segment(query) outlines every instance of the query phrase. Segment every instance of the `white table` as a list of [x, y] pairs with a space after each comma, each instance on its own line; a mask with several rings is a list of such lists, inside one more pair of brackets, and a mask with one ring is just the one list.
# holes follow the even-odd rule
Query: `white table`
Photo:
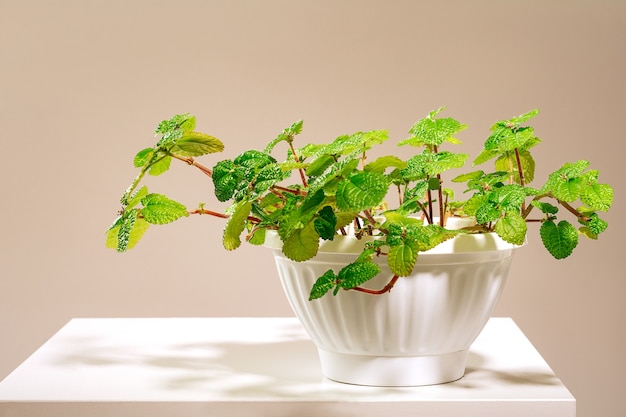
[[575, 400], [512, 320], [508, 318], [492, 318], [471, 349], [466, 375], [456, 382], [432, 386], [405, 388], [363, 387], [333, 382], [322, 377], [315, 348], [295, 318], [85, 318], [72, 320], [5, 379], [0, 384], [0, 416], [91, 416], [150, 416], [216, 416], [225, 417], [256, 416], [331, 417], [335, 416], [384, 417], [423, 416], [452, 417], [467, 416], [496, 417], [575, 417]]

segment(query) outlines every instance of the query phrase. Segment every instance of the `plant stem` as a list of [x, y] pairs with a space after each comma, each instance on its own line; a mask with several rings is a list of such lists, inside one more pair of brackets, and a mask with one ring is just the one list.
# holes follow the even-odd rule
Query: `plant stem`
[[437, 173], [437, 178], [439, 183], [438, 192], [439, 212], [440, 220], [439, 218], [439, 223], [441, 227], [444, 227], [444, 213], [443, 192], [441, 184], [441, 175]]
[[199, 163], [192, 157], [185, 157], [171, 153], [169, 153], [170, 156], [174, 158], [184, 162], [197, 168], [201, 171], [206, 175], [210, 177], [212, 177], [212, 170], [205, 166]]
[[[520, 180], [520, 185], [525, 188], [525, 179], [520, 157], [518, 148], [514, 149], [515, 154], [518, 171]], [[521, 208], [522, 212], [526, 210], [526, 205], [525, 200], [522, 204]]]
[[304, 191], [300, 190], [295, 190], [284, 187], [278, 185], [274, 185], [273, 187], [272, 185], [272, 190], [278, 190], [278, 191], [292, 194], [294, 195], [305, 196], [308, 194]]
[[362, 287], [355, 287], [350, 289], [353, 290], [365, 293], [374, 295], [378, 295], [383, 294], [387, 292], [390, 292], [393, 287], [399, 278], [399, 276], [398, 275], [394, 275], [387, 285], [386, 284], [383, 288], [378, 290], [374, 290]]
[[591, 219], [589, 217], [585, 216], [569, 204], [567, 202], [563, 201], [557, 199], [557, 202], [576, 217], [585, 222], [587, 222]]
[[[208, 215], [225, 219], [227, 219], [231, 216], [225, 214], [205, 209], [195, 209], [197, 210], [189, 211], [189, 214]], [[254, 223], [259, 223], [262, 221], [261, 220], [253, 216], [248, 216], [247, 219], [248, 220]]]
[[376, 224], [376, 221], [369, 210], [364, 210], [363, 212], [365, 216], [372, 226]]
[[[295, 148], [293, 145], [292, 140], [288, 140], [289, 146], [293, 155], [295, 161], [297, 162], [301, 162], [298, 156]], [[303, 169], [302, 168], [298, 168], [302, 183], [305, 188], [308, 186], [305, 173]]]

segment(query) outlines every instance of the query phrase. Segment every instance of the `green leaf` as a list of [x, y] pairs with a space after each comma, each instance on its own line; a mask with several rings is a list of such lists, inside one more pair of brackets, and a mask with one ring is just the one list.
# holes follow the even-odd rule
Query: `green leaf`
[[344, 173], [350, 173], [356, 169], [360, 161], [360, 154], [358, 152], [347, 156], [339, 161], [333, 163], [326, 168], [324, 172], [317, 177], [311, 182], [309, 182], [309, 193], [314, 193], [322, 189], [328, 194], [332, 184], [342, 177]]
[[427, 117], [415, 123], [409, 131], [413, 136], [400, 142], [399, 145], [423, 146], [424, 145], [438, 146], [446, 141], [455, 143], [459, 143], [453, 136], [465, 129], [467, 125], [463, 124], [452, 118], [435, 118], [446, 107], [442, 107], [429, 113]]
[[148, 190], [147, 186], [142, 186], [140, 189], [133, 193], [128, 201], [126, 208], [127, 209], [133, 208], [135, 206], [146, 196], [148, 195]]
[[259, 171], [266, 166], [277, 162], [273, 157], [266, 153], [255, 150], [247, 150], [235, 158], [233, 162], [236, 166], [240, 166], [243, 170], [246, 181], [250, 182], [254, 180]]
[[241, 244], [240, 234], [244, 231], [247, 220], [247, 218], [250, 213], [252, 207], [252, 203], [248, 201], [243, 201], [235, 204], [231, 214], [226, 224], [223, 235], [223, 245], [225, 249], [231, 251], [237, 249]]
[[106, 247], [122, 252], [133, 248], [148, 229], [149, 225], [146, 221], [138, 217], [139, 211], [137, 208], [126, 212], [117, 219], [107, 232], [106, 243]]
[[170, 150], [173, 153], [184, 156], [191, 156], [191, 157], [224, 151], [224, 145], [220, 140], [212, 136], [203, 133], [195, 132], [186, 132], [177, 140]]
[[540, 210], [545, 214], [549, 215], [552, 214], [552, 215], [558, 213], [559, 208], [549, 203], [532, 200], [530, 204], [536, 207]]
[[369, 172], [374, 172], [382, 174], [389, 168], [395, 168], [404, 169], [408, 163], [395, 156], [383, 156], [378, 158], [374, 161], [369, 163], [364, 167], [364, 171]]
[[331, 166], [332, 166], [335, 161], [334, 157], [329, 155], [324, 154], [312, 160], [306, 169], [306, 174], [311, 177], [316, 177], [321, 175]]
[[154, 154], [154, 149], [152, 148], [145, 148], [137, 153], [134, 158], [133, 163], [134, 167], [139, 168], [143, 167], [147, 163], [148, 163]]
[[388, 140], [388, 131], [384, 130], [371, 130], [373, 131], [359, 132], [349, 135], [344, 135], [337, 138], [331, 143], [320, 149], [324, 154], [337, 156], [342, 155], [348, 155], [356, 152], [360, 154], [370, 149], [374, 145], [379, 144], [387, 140]]
[[373, 262], [354, 262], [343, 267], [338, 274], [338, 278], [339, 286], [344, 289], [349, 289], [357, 287], [375, 277], [381, 271], [379, 266]]
[[551, 255], [557, 259], [562, 259], [569, 256], [577, 245], [578, 241], [578, 234], [576, 228], [568, 222], [563, 220], [556, 224], [551, 220], [542, 223], [540, 230], [540, 236], [545, 247]]
[[390, 247], [387, 260], [389, 267], [394, 274], [401, 277], [410, 275], [416, 263], [418, 255], [418, 243], [412, 240], [404, 239], [401, 244]]
[[585, 226], [579, 229], [584, 235], [593, 239], [597, 239], [598, 235], [605, 231], [608, 227], [608, 223], [600, 218], [595, 212], [585, 208], [581, 208], [579, 211], [586, 219], [579, 218], [579, 222]]
[[580, 160], [574, 163], [567, 163], [557, 170], [549, 175], [548, 179], [542, 189], [542, 193], [551, 192], [556, 199], [568, 202], [573, 202], [579, 197], [588, 179], [582, 177], [584, 171], [590, 163], [584, 160]]
[[154, 224], [165, 224], [170, 223], [182, 217], [190, 216], [184, 205], [169, 198], [161, 194], [156, 194], [152, 193], [145, 196], [141, 201], [144, 207], [141, 211], [143, 218], [148, 222]]
[[303, 120], [299, 120], [291, 124], [291, 126], [285, 129], [273, 140], [268, 144], [264, 150], [265, 153], [270, 154], [275, 146], [279, 143], [285, 141], [289, 143], [293, 142], [293, 137], [301, 133], [303, 125]]
[[309, 301], [320, 298], [323, 296], [335, 286], [337, 281], [337, 277], [333, 270], [328, 270], [321, 276], [317, 279], [312, 288], [309, 297]]
[[612, 205], [614, 194], [613, 188], [607, 184], [595, 184], [584, 187], [580, 196], [581, 201], [589, 206], [593, 210], [607, 211]]
[[[520, 178], [517, 161], [517, 158], [514, 151], [509, 151], [501, 155], [495, 162], [495, 168], [499, 171], [505, 171], [513, 174], [514, 181], [519, 184], [520, 182]], [[526, 184], [530, 183], [534, 179], [535, 169], [535, 162], [529, 151], [518, 151], [524, 179]]]
[[333, 210], [330, 206], [325, 206], [319, 211], [318, 216], [314, 221], [314, 226], [315, 230], [320, 237], [325, 240], [333, 240], [337, 229], [337, 218]]
[[500, 155], [500, 154], [499, 150], [489, 149], [485, 149], [477, 156], [473, 162], [473, 165], [478, 165], [483, 163]]
[[[502, 210], [488, 198], [483, 200], [482, 199], [482, 204], [476, 208], [473, 214], [476, 218], [476, 222], [479, 224], [486, 224], [498, 220], [502, 214]], [[478, 200], [471, 199], [467, 202], [470, 203], [469, 207], [466, 202], [465, 210], [466, 214], [471, 215], [468, 211], [472, 204], [476, 204]]]
[[383, 200], [387, 193], [389, 185], [389, 181], [384, 175], [373, 172], [360, 172], [350, 176], [350, 177], [339, 182], [336, 193], [337, 207], [343, 211], [352, 211], [356, 212], [370, 208], [379, 205]]
[[583, 189], [583, 181], [579, 178], [572, 178], [570, 179], [566, 179], [560, 180], [554, 183], [552, 188], [552, 192], [555, 198], [567, 202], [573, 202], [579, 198]]
[[312, 221], [301, 229], [297, 229], [291, 233], [283, 243], [282, 253], [293, 261], [299, 262], [308, 260], [312, 258], [317, 254], [319, 246], [319, 236], [316, 232]]
[[459, 175], [451, 180], [453, 182], [461, 183], [470, 181], [471, 180], [476, 180], [481, 178], [484, 176], [484, 172], [482, 170], [478, 170], [476, 171], [475, 171]]
[[155, 130], [155, 134], [161, 134], [165, 135], [175, 130], [180, 129], [184, 132], [184, 131], [189, 130], [193, 130], [195, 127], [196, 120], [195, 116], [194, 116], [187, 113], [183, 114], [179, 114], [175, 115], [169, 119], [164, 121], [160, 122], [158, 126]]
[[233, 197], [236, 190], [243, 181], [244, 183], [244, 173], [242, 169], [238, 167], [236, 167], [234, 162], [230, 160], [225, 160], [217, 163], [213, 168], [213, 172], [212, 179], [214, 187], [214, 192], [217, 199], [221, 202], [226, 201]]
[[424, 150], [422, 154], [416, 155], [410, 158], [407, 162], [406, 168], [402, 170], [402, 176], [408, 181], [412, 181], [424, 179], [429, 176], [435, 176], [442, 173], [447, 170], [453, 168], [459, 168], [463, 166], [468, 156], [467, 154], [458, 154], [445, 151], [434, 153], [428, 150]]
[[517, 245], [522, 245], [525, 240], [527, 229], [527, 224], [520, 214], [516, 211], [509, 211], [496, 222], [494, 230], [504, 241]]
[[516, 184], [509, 184], [498, 188], [491, 194], [492, 198], [497, 204], [498, 208], [505, 210], [518, 210], [525, 201], [526, 195], [524, 188]]
[[[476, 194], [466, 201], [463, 207], [463, 211], [466, 215], [471, 216], [475, 216], [475, 215], [479, 208], [483, 206], [488, 200], [488, 196], [484, 194]], [[476, 220], [480, 224], [483, 222]]]
[[157, 176], [162, 174], [168, 171], [170, 167], [172, 159], [170, 156], [164, 155], [154, 162], [150, 167], [148, 173], [153, 176]]
[[501, 123], [511, 127], [518, 127], [525, 123], [539, 114], [539, 109], [533, 109], [528, 112], [513, 118], [500, 122]]
[[273, 186], [285, 178], [285, 174], [277, 163], [271, 163], [261, 168], [254, 180], [254, 191], [259, 194], [263, 193], [267, 191]]
[[255, 228], [251, 233], [251, 238], [247, 241], [251, 244], [256, 245], [262, 245], [265, 243], [266, 233], [267, 229], [259, 227], [260, 228]]

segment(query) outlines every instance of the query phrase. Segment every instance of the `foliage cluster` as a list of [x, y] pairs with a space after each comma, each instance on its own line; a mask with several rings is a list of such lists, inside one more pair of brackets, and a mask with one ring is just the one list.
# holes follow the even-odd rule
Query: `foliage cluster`
[[[283, 243], [282, 252], [293, 261], [306, 261], [316, 256], [321, 241], [334, 239], [337, 234], [355, 233], [357, 237], [375, 236], [355, 260], [338, 272], [330, 270], [320, 277], [311, 292], [311, 300], [344, 288], [380, 294], [389, 291], [397, 279], [410, 274], [420, 254], [461, 233], [495, 233], [509, 243], [520, 245], [525, 241], [529, 222], [538, 222], [541, 239], [548, 252], [558, 259], [568, 257], [577, 245], [579, 236], [596, 239], [608, 226], [597, 214], [609, 210], [613, 199], [613, 188], [598, 181], [599, 171], [590, 169], [586, 160], [566, 163], [549, 175], [544, 184], [536, 188], [528, 186], [535, 178], [535, 160], [531, 152], [541, 141], [527, 122], [538, 114], [537, 110], [494, 123], [481, 153], [473, 160], [472, 167], [493, 161], [492, 169], [471, 171], [454, 177], [450, 181], [465, 184], [467, 199], [455, 200], [453, 191], [445, 186], [443, 175], [447, 170], [465, 167], [469, 154], [452, 152], [442, 147], [461, 144], [456, 136], [468, 126], [454, 119], [438, 115], [444, 108], [438, 108], [414, 124], [409, 131], [410, 136], [397, 145], [417, 149], [407, 160], [390, 154], [367, 163], [368, 150], [389, 140], [387, 130], [376, 130], [343, 135], [325, 144], [312, 144], [296, 147], [295, 139], [302, 131], [302, 120], [285, 129], [262, 150], [248, 150], [232, 159], [219, 160], [211, 169], [197, 162], [195, 157], [223, 151], [224, 144], [215, 137], [195, 131], [196, 118], [188, 114], [177, 115], [159, 124], [155, 132], [160, 138], [155, 146], [141, 150], [133, 160], [140, 172], [121, 198], [122, 210], [107, 232], [107, 246], [122, 251], [133, 248], [151, 224], [166, 224], [193, 214], [206, 214], [227, 219], [222, 239], [227, 251], [241, 246], [242, 238], [253, 244], [263, 244], [267, 230], [276, 231]], [[142, 181], [145, 174], [156, 176], [167, 171], [174, 158], [197, 168], [211, 178], [216, 200], [231, 203], [224, 213], [206, 209], [203, 202], [194, 211], [162, 194], [150, 193]], [[379, 291], [366, 290], [361, 285], [381, 272], [373, 258], [384, 255], [394, 276], [389, 284]], [[472, 217], [476, 224], [459, 230], [446, 229], [449, 216]], [[398, 204], [391, 209], [385, 199], [397, 193]], [[280, 160], [272, 156], [277, 146], [285, 149]], [[562, 217], [563, 211], [573, 217], [574, 223]]]

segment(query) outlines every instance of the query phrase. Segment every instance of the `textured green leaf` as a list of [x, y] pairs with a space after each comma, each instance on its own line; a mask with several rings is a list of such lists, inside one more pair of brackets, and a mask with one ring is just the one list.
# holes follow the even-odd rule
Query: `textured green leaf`
[[179, 114], [175, 115], [169, 119], [164, 121], [160, 122], [158, 126], [155, 130], [155, 134], [161, 134], [165, 135], [175, 130], [180, 129], [182, 132], [195, 129], [196, 120], [195, 116], [186, 113], [184, 114]]
[[335, 286], [337, 281], [337, 277], [333, 270], [328, 270], [321, 276], [317, 279], [312, 288], [310, 293], [309, 300], [312, 300], [320, 298], [323, 296]]
[[409, 131], [413, 136], [400, 142], [399, 145], [423, 146], [424, 145], [438, 146], [447, 141], [450, 142], [459, 143], [453, 136], [467, 128], [467, 125], [463, 124], [452, 118], [435, 118], [445, 108], [442, 107], [429, 113], [427, 117], [415, 123]]
[[554, 214], [558, 213], [559, 208], [549, 203], [538, 201], [531, 201], [531, 203], [530, 204], [536, 207], [541, 210], [544, 214]]
[[336, 194], [337, 207], [341, 210], [346, 211], [353, 211], [357, 212], [380, 204], [383, 200], [387, 193], [389, 185], [389, 181], [384, 175], [373, 172], [359, 172], [339, 182]]
[[463, 207], [463, 211], [466, 215], [470, 216], [474, 216], [480, 207], [484, 205], [488, 201], [488, 196], [483, 194], [476, 194], [466, 201]]
[[137, 153], [134, 158], [133, 163], [134, 167], [139, 168], [143, 167], [147, 163], [148, 163], [154, 154], [154, 149], [152, 148], [145, 148]]
[[191, 157], [224, 151], [224, 144], [218, 139], [209, 135], [197, 132], [185, 132], [175, 143], [170, 150], [173, 153], [184, 156], [191, 156]]
[[570, 179], [564, 179], [557, 181], [555, 181], [552, 187], [552, 192], [555, 198], [567, 202], [573, 202], [579, 198], [583, 189], [583, 181], [579, 178], [572, 178]]
[[289, 127], [285, 129], [273, 140], [268, 144], [264, 150], [264, 152], [268, 154], [272, 152], [274, 147], [279, 143], [285, 141], [291, 143], [294, 137], [302, 132], [303, 122], [304, 121], [300, 120], [295, 122]]
[[263, 228], [255, 228], [251, 233], [251, 238], [247, 241], [251, 244], [256, 245], [263, 245], [265, 242], [266, 235], [267, 229]]
[[282, 253], [292, 260], [300, 262], [308, 260], [314, 257], [317, 253], [319, 246], [319, 237], [314, 228], [313, 222], [311, 222], [301, 229], [297, 229], [291, 233], [283, 243]]
[[361, 154], [358, 152], [347, 156], [339, 161], [333, 163], [326, 168], [324, 172], [317, 177], [311, 182], [309, 182], [309, 192], [314, 193], [322, 189], [328, 194], [333, 191], [331, 185], [339, 179], [346, 173], [350, 173], [356, 169], [360, 161]]
[[314, 227], [317, 233], [322, 239], [329, 240], [333, 240], [337, 229], [337, 218], [333, 210], [330, 206], [325, 206], [319, 211], [318, 216], [314, 221]]
[[402, 277], [410, 275], [415, 265], [418, 255], [418, 243], [411, 240], [405, 239], [402, 244], [390, 247], [387, 260], [389, 267], [394, 274]]
[[135, 206], [146, 196], [148, 195], [148, 190], [147, 186], [142, 186], [141, 188], [133, 193], [128, 201], [126, 208], [127, 209], [133, 208]]
[[511, 152], [515, 149], [522, 149], [526, 150], [538, 143], [538, 139], [534, 136], [534, 129], [531, 127], [519, 127], [513, 128], [509, 126], [500, 124], [496, 124], [492, 131], [493, 132], [483, 145], [486, 150], [494, 150], [501, 154], [507, 152]]
[[374, 145], [382, 143], [388, 139], [388, 131], [384, 130], [371, 130], [373, 131], [359, 132], [349, 135], [344, 135], [337, 138], [331, 143], [322, 148], [324, 154], [337, 156], [342, 155], [348, 155], [354, 153], [361, 153], [369, 149]]
[[524, 188], [516, 184], [510, 184], [498, 188], [492, 193], [493, 199], [501, 210], [518, 210], [525, 201], [526, 195]]
[[338, 278], [339, 286], [344, 289], [350, 289], [359, 286], [373, 278], [380, 272], [380, 268], [375, 262], [354, 262], [343, 267], [338, 274]]
[[157, 176], [163, 174], [169, 170], [171, 164], [172, 158], [169, 156], [164, 155], [151, 165], [148, 173], [153, 176]]
[[497, 150], [492, 150], [494, 149], [489, 150], [485, 149], [474, 159], [473, 164], [474, 165], [479, 165], [500, 155], [500, 152]]
[[551, 220], [542, 223], [540, 230], [540, 236], [545, 247], [551, 255], [557, 259], [562, 259], [570, 255], [578, 243], [578, 234], [576, 228], [568, 222], [563, 220], [556, 224]]
[[595, 184], [584, 187], [580, 196], [582, 202], [589, 206], [591, 209], [596, 210], [607, 211], [612, 205], [614, 194], [613, 188], [607, 184]]
[[154, 224], [165, 224], [170, 223], [182, 217], [190, 215], [184, 205], [169, 198], [161, 194], [153, 194], [155, 193], [146, 195], [141, 201], [144, 207], [141, 211], [143, 218], [148, 222]]
[[311, 177], [316, 177], [321, 175], [331, 166], [335, 163], [335, 158], [332, 156], [323, 154], [312, 160], [306, 169], [306, 174]]
[[285, 178], [285, 174], [277, 163], [271, 163], [261, 168], [254, 180], [254, 191], [257, 193], [263, 193], [270, 189], [273, 186]]
[[504, 216], [499, 219], [494, 228], [495, 232], [504, 240], [515, 245], [522, 245], [526, 239], [526, 233], [527, 229], [526, 222], [522, 216], [516, 211], [507, 211]]
[[596, 239], [598, 235], [605, 231], [608, 227], [608, 223], [600, 218], [595, 212], [585, 212], [584, 215], [590, 219], [585, 221], [581, 220], [579, 222], [585, 226], [579, 230], [588, 237]]
[[[495, 162], [495, 166], [496, 170], [509, 172], [513, 174], [514, 181], [519, 184], [520, 182], [520, 177], [515, 152], [504, 152]], [[527, 184], [533, 181], [535, 173], [535, 162], [529, 151], [518, 151], [525, 182]]]
[[133, 209], [125, 212], [122, 216], [121, 215], [107, 232], [106, 243], [106, 247], [122, 252], [133, 248], [141, 238], [150, 225], [144, 220], [138, 217], [139, 211], [138, 209]]
[[255, 178], [261, 169], [270, 164], [276, 163], [276, 161], [273, 157], [266, 153], [254, 150], [248, 150], [237, 156], [233, 161], [234, 165], [241, 169], [244, 174], [244, 177], [247, 182], [252, 182]]
[[364, 167], [364, 171], [372, 172], [383, 173], [389, 168], [397, 168], [402, 169], [406, 167], [407, 163], [399, 158], [395, 156], [383, 156], [378, 158], [374, 161], [369, 163]]
[[234, 195], [235, 191], [244, 179], [244, 173], [240, 168], [236, 167], [233, 161], [229, 160], [225, 160], [217, 163], [213, 168], [213, 173], [212, 178], [215, 194], [218, 200], [222, 202], [229, 200]]
[[[497, 205], [487, 199], [482, 201], [482, 205], [476, 208], [475, 212], [473, 214], [476, 218], [476, 222], [479, 224], [486, 224], [498, 220], [501, 216], [502, 210], [497, 207]], [[466, 214], [471, 215], [468, 211], [471, 207], [466, 204], [465, 209]], [[471, 202], [474, 203], [474, 201]]]
[[467, 154], [459, 154], [446, 151], [435, 153], [425, 150], [422, 154], [414, 156], [407, 161], [407, 167], [402, 170], [402, 174], [405, 179], [409, 181], [424, 179], [428, 176], [435, 176], [442, 173], [447, 170], [454, 168], [459, 168], [463, 166], [468, 156]]
[[508, 126], [514, 127], [518, 127], [533, 118], [539, 114], [539, 110], [537, 109], [533, 109], [528, 112], [513, 118], [500, 122]]
[[461, 183], [470, 181], [471, 180], [476, 180], [482, 178], [484, 175], [484, 171], [480, 170], [476, 170], [478, 171], [475, 171], [459, 175], [451, 180], [453, 182]]
[[235, 204], [231, 214], [226, 224], [223, 234], [223, 245], [225, 249], [230, 251], [238, 248], [241, 244], [240, 234], [244, 231], [247, 219], [250, 213], [252, 207], [252, 203], [248, 201], [243, 201]]

